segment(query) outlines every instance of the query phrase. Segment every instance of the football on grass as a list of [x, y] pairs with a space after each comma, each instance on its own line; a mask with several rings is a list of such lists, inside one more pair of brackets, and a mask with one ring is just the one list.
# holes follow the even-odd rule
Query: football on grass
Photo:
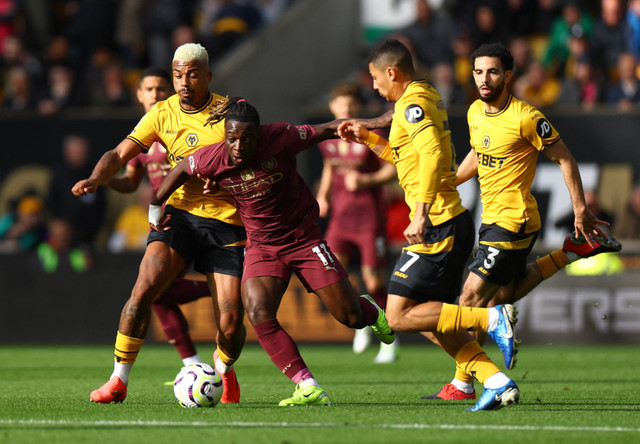
[[204, 363], [197, 363], [184, 367], [177, 375], [174, 382], [174, 394], [180, 404], [184, 407], [213, 407], [220, 401], [223, 390], [223, 384], [220, 376], [212, 366]]

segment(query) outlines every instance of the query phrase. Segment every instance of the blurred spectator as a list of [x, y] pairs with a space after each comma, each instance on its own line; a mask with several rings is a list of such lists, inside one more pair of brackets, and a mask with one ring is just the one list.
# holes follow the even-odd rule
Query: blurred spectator
[[635, 55], [638, 60], [640, 60], [640, 0], [629, 0], [626, 18], [629, 28], [629, 50]]
[[263, 19], [260, 10], [252, 4], [233, 0], [219, 0], [220, 5], [213, 17], [206, 21], [204, 32], [202, 36], [202, 42], [208, 51], [212, 61], [221, 58], [246, 37], [261, 27], [263, 23]]
[[532, 34], [545, 35], [549, 34], [556, 19], [561, 13], [561, 6], [559, 0], [537, 0], [533, 13], [533, 25]]
[[2, 0], [0, 3], [0, 48], [4, 48], [5, 39], [12, 35], [14, 32], [15, 25], [14, 27], [15, 16], [17, 8], [18, 2], [17, 0]]
[[52, 218], [67, 219], [71, 225], [77, 242], [82, 245], [93, 247], [96, 236], [104, 220], [106, 205], [106, 201], [103, 187], [100, 187], [97, 191], [78, 198], [71, 193], [71, 189], [75, 183], [82, 179], [90, 176], [92, 169], [89, 140], [83, 136], [75, 135], [69, 135], [64, 138], [62, 147], [63, 163], [56, 165], [53, 170], [49, 193], [48, 208]]
[[4, 41], [2, 48], [2, 57], [0, 57], [0, 69], [6, 70], [15, 67], [20, 67], [24, 69], [32, 80], [38, 82], [42, 75], [42, 64], [25, 46], [23, 41], [18, 36], [10, 35]]
[[579, 59], [574, 66], [574, 72], [572, 77], [568, 77], [563, 80], [560, 94], [557, 99], [557, 104], [578, 104], [585, 110], [591, 110], [599, 103], [603, 103], [605, 90], [604, 84], [598, 77], [595, 67], [589, 58], [585, 56]]
[[120, 253], [124, 251], [141, 251], [145, 250], [147, 238], [149, 234], [148, 211], [148, 206], [154, 194], [151, 185], [147, 182], [141, 182], [137, 191], [137, 202], [126, 207], [119, 216], [115, 224], [113, 232], [109, 238], [107, 247], [110, 252], [115, 253]]
[[569, 54], [564, 67], [564, 71], [560, 73], [560, 77], [569, 78], [575, 78], [576, 69], [576, 65], [579, 59], [591, 58], [590, 43], [586, 35], [582, 34], [583, 35], [571, 35], [569, 39]]
[[147, 63], [151, 65], [167, 67], [171, 65], [174, 49], [172, 46], [172, 40], [174, 31], [179, 27], [185, 25], [192, 25], [194, 13], [194, 6], [192, 1], [174, 0], [149, 0], [146, 4], [144, 15], [144, 27], [146, 31], [146, 44], [148, 56]]
[[119, 5], [115, 27], [114, 39], [126, 67], [131, 68], [136, 68], [142, 66], [146, 63], [145, 57], [146, 57], [145, 29], [141, 25], [144, 21], [148, 0], [121, 0]]
[[94, 95], [90, 98], [90, 104], [94, 106], [113, 107], [121, 107], [130, 106], [132, 102], [131, 94], [126, 84], [124, 71], [119, 63], [115, 62], [105, 67], [102, 73], [102, 77], [100, 87], [93, 90]]
[[513, 91], [513, 86], [518, 78], [528, 71], [530, 65], [535, 59], [532, 53], [530, 43], [526, 36], [518, 35], [509, 41], [509, 50], [513, 56], [514, 62], [513, 74], [510, 83], [508, 86]]
[[451, 38], [455, 28], [455, 24], [453, 20], [446, 11], [435, 11], [429, 4], [428, 0], [417, 0], [416, 5], [416, 21], [412, 24], [398, 31], [399, 34], [409, 39], [415, 52], [415, 55], [420, 62], [431, 68], [438, 63], [453, 63], [453, 52], [451, 46]]
[[22, 196], [10, 211], [0, 217], [0, 250], [4, 252], [9, 251], [26, 251], [34, 248], [46, 238], [46, 230], [43, 200], [33, 192], [29, 192]]
[[[608, 232], [613, 232], [612, 228], [614, 223], [614, 216], [602, 208], [601, 206], [596, 192], [592, 190], [584, 190], [585, 202], [590, 212], [597, 218], [610, 223], [610, 227], [602, 226], [603, 229]], [[575, 228], [574, 224], [575, 218], [573, 211], [571, 211], [564, 216], [558, 219], [555, 223], [555, 228], [563, 228], [568, 232], [575, 232]]]
[[619, 55], [617, 67], [618, 80], [610, 85], [607, 91], [606, 101], [611, 104], [615, 104], [620, 111], [627, 112], [629, 111], [640, 102], [640, 82], [636, 74], [638, 65], [636, 58], [633, 53], [627, 52]]
[[505, 0], [505, 11], [502, 15], [506, 24], [507, 31], [509, 35], [529, 35], [533, 33], [536, 16], [537, 2], [536, 0]]
[[63, 65], [58, 65], [50, 68], [48, 72], [48, 83], [37, 104], [37, 109], [40, 114], [47, 115], [55, 114], [65, 108], [77, 105], [79, 102], [76, 97], [74, 88], [75, 82], [75, 77], [70, 67]]
[[630, 38], [630, 29], [624, 15], [624, 5], [622, 0], [601, 0], [601, 15], [597, 23], [591, 38], [591, 45], [593, 53], [596, 58], [596, 63], [598, 67], [609, 80], [616, 79], [616, 68], [618, 60], [618, 56], [623, 52], [627, 52]]
[[455, 82], [453, 68], [449, 63], [443, 62], [435, 64], [432, 70], [429, 83], [438, 91], [443, 101], [445, 108], [449, 109], [453, 105], [468, 105], [469, 100], [467, 96], [460, 85]]
[[2, 103], [2, 109], [6, 111], [18, 112], [31, 110], [35, 108], [36, 101], [30, 76], [25, 68], [21, 66], [15, 66], [10, 68], [7, 74], [4, 85], [4, 97]]
[[87, 271], [92, 266], [92, 257], [86, 250], [78, 246], [75, 241], [73, 228], [69, 222], [65, 219], [60, 218], [51, 220], [48, 225], [48, 236], [46, 241], [39, 244], [37, 248], [37, 256], [45, 272], [49, 274], [55, 273], [59, 270], [80, 273]]
[[518, 98], [525, 101], [538, 108], [543, 108], [551, 105], [555, 103], [561, 90], [561, 86], [559, 80], [549, 75], [540, 63], [536, 61], [530, 65], [528, 70], [514, 83], [514, 95]]
[[472, 81], [472, 66], [470, 61], [470, 57], [475, 48], [474, 44], [469, 33], [463, 29], [459, 29], [453, 38], [452, 47], [455, 55], [453, 69], [454, 67], [454, 76], [456, 83], [460, 85], [467, 98], [467, 102], [470, 103], [477, 98], [477, 91], [475, 85]]
[[507, 36], [506, 31], [498, 20], [496, 15], [496, 11], [488, 4], [480, 3], [475, 12], [475, 19], [473, 27], [471, 29], [471, 35], [476, 47], [486, 43], [505, 42], [507, 41]]
[[640, 240], [640, 184], [636, 185], [631, 194], [629, 199], [629, 203], [620, 221], [616, 226], [615, 235], [621, 239], [629, 239]]
[[546, 48], [542, 57], [542, 63], [545, 68], [555, 75], [561, 75], [564, 71], [566, 62], [570, 53], [569, 44], [571, 36], [585, 36], [589, 38], [593, 31], [593, 18], [587, 11], [583, 11], [581, 3], [577, 0], [567, 0], [563, 5], [561, 11], [561, 16], [555, 19], [553, 23], [549, 34]]

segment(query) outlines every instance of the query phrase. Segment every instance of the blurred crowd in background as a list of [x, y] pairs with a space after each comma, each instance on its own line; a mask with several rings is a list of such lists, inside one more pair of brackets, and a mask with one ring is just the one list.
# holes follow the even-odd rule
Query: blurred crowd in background
[[[71, 107], [135, 107], [133, 94], [140, 71], [150, 65], [169, 66], [174, 48], [185, 42], [198, 41], [208, 49], [213, 64], [217, 62], [246, 37], [275, 21], [295, 0], [0, 0], [0, 93], [4, 111], [33, 111], [46, 115]], [[448, 105], [464, 105], [475, 98], [470, 75], [469, 55], [479, 44], [498, 41], [508, 44], [515, 58], [515, 74], [512, 84], [515, 94], [539, 107], [567, 104], [591, 108], [599, 104], [612, 104], [622, 111], [633, 110], [640, 102], [640, 92], [638, 60], [640, 56], [640, 0], [445, 0], [437, 1], [417, 0], [414, 23], [392, 34], [403, 41], [414, 53], [419, 71], [440, 90]], [[393, 0], [397, 3], [410, 0]]]
[[[200, 42], [208, 49], [212, 64], [217, 63], [244, 39], [277, 20], [296, 0], [0, 0], [0, 98], [3, 114], [27, 112], [50, 116], [66, 109], [94, 107], [108, 108], [139, 107], [135, 94], [141, 71], [150, 65], [169, 67], [174, 49], [186, 42]], [[477, 98], [468, 57], [479, 44], [500, 41], [508, 44], [516, 64], [511, 89], [517, 97], [543, 109], [568, 105], [589, 111], [598, 106], [612, 106], [618, 112], [638, 111], [640, 103], [640, 0], [444, 0], [437, 2], [416, 0], [416, 21], [387, 35], [401, 40], [414, 54], [417, 71], [438, 89], [448, 107], [465, 107]], [[14, 197], [6, 213], [0, 217], [0, 251], [36, 250], [46, 269], [56, 270], [63, 251], [66, 265], [78, 272], [90, 267], [90, 255], [104, 221], [107, 203], [103, 191], [77, 199], [69, 191], [76, 181], [89, 176], [93, 165], [88, 163], [89, 140], [77, 135], [69, 135], [63, 142], [61, 164], [51, 168], [46, 199], [34, 189]], [[632, 193], [624, 225], [619, 221], [618, 237], [640, 238], [640, 185]], [[143, 249], [148, 227], [142, 218], [136, 234], [119, 233], [105, 244], [115, 251]], [[370, 86], [370, 77], [364, 62], [360, 81], [367, 112], [374, 113], [386, 105]], [[150, 193], [142, 191], [139, 202], [131, 203], [145, 209]], [[404, 227], [405, 210], [398, 225]], [[403, 207], [401, 196], [393, 201]]]

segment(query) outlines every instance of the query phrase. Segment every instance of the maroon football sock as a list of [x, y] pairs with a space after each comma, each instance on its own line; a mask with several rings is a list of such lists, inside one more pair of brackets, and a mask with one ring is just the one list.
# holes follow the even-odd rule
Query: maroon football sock
[[153, 308], [161, 324], [162, 328], [170, 343], [176, 348], [182, 359], [193, 356], [197, 353], [195, 346], [188, 332], [188, 323], [178, 306], [166, 306], [153, 304]]
[[377, 321], [378, 316], [378, 312], [377, 308], [366, 299], [360, 296], [358, 299], [363, 314], [361, 323], [354, 326], [352, 328], [360, 329], [373, 324]]
[[387, 293], [385, 288], [384, 287], [377, 290], [375, 291], [370, 293], [370, 295], [382, 310], [386, 309], [387, 297]]
[[277, 319], [272, 319], [254, 326], [260, 344], [270, 357], [272, 361], [284, 374], [295, 382], [301, 382], [295, 380], [296, 375], [302, 374], [306, 375], [308, 371], [307, 367], [299, 352], [298, 347], [288, 333], [282, 328]]

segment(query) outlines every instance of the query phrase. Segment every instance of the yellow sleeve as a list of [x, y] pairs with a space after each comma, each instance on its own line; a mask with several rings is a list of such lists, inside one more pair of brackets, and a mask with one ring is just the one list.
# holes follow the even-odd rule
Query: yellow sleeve
[[430, 125], [415, 134], [412, 140], [412, 144], [418, 151], [418, 160], [419, 158], [418, 173], [420, 178], [417, 199], [417, 201], [432, 204], [435, 200], [440, 187], [442, 175], [442, 165], [443, 154], [438, 131], [436, 125]]

